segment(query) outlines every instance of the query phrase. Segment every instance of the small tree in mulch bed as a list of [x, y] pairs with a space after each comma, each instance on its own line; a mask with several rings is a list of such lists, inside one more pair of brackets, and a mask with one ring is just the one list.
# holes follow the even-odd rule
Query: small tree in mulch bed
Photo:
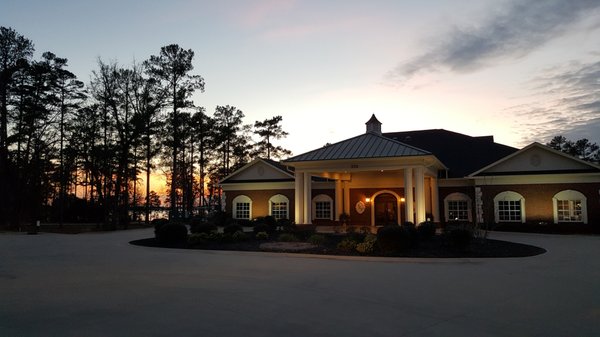
[[174, 245], [183, 244], [187, 243], [188, 235], [188, 230], [185, 224], [177, 223], [168, 223], [162, 225], [155, 230], [155, 234], [156, 240], [160, 243], [170, 245]]
[[444, 232], [444, 236], [449, 244], [453, 247], [460, 250], [466, 250], [469, 246], [473, 240], [474, 236], [474, 230], [471, 224], [465, 223], [456, 223], [447, 225]]

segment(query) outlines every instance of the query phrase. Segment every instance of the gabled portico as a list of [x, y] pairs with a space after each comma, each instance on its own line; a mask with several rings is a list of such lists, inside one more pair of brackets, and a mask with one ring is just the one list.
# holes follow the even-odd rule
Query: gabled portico
[[[401, 223], [407, 221], [419, 224], [427, 219], [427, 211], [437, 221], [439, 217], [439, 202], [437, 198], [437, 181], [438, 171], [445, 168], [437, 158], [428, 152], [382, 136], [381, 131], [381, 124], [373, 115], [367, 123], [367, 132], [356, 137], [290, 158], [284, 163], [295, 168], [295, 223], [300, 224], [312, 224], [313, 205], [312, 196], [312, 177], [326, 178], [335, 181], [335, 220], [339, 220], [340, 214], [347, 214], [351, 216], [353, 224], [373, 226], [378, 224], [378, 216], [382, 213], [386, 221]], [[385, 204], [378, 204], [378, 200]]]

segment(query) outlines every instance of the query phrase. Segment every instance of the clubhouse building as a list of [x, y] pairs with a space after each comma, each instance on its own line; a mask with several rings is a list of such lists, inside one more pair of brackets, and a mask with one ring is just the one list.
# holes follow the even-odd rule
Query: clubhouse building
[[225, 195], [225, 210], [235, 219], [249, 219], [270, 215], [278, 219], [285, 218], [299, 224], [334, 225], [349, 221], [351, 225], [376, 227], [391, 223], [411, 222], [417, 224], [426, 221], [445, 223], [454, 221], [491, 224], [513, 223], [558, 224], [592, 224], [600, 226], [600, 166], [570, 156], [538, 143], [533, 143], [520, 150], [494, 142], [493, 136], [473, 137], [441, 129], [386, 133], [382, 133], [381, 124], [374, 115], [366, 124], [366, 133], [278, 162], [258, 158], [220, 181]]

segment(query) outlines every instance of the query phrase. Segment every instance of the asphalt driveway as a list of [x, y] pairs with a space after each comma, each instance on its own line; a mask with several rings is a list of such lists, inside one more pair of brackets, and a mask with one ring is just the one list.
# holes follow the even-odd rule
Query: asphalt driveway
[[86, 336], [387, 336], [600, 336], [600, 236], [564, 236], [529, 234], [493, 233], [492, 238], [536, 245], [546, 249], [547, 253], [533, 257], [496, 259], [405, 259], [323, 258], [265, 253], [222, 252], [150, 248], [129, 245], [128, 241], [152, 236], [152, 230], [134, 230], [125, 232], [72, 235], [48, 234], [37, 235], [0, 234], [0, 336]]

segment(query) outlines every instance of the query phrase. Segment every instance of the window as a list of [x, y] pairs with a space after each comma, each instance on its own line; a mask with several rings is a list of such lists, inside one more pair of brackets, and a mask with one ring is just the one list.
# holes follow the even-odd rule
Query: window
[[274, 218], [278, 220], [281, 219], [288, 219], [287, 204], [286, 202], [272, 202], [271, 205], [271, 214]]
[[557, 209], [558, 221], [569, 222], [581, 222], [582, 220], [581, 204], [581, 200], [557, 200]]
[[328, 201], [319, 201], [315, 202], [315, 209], [316, 213], [315, 218], [318, 219], [329, 219], [331, 216], [331, 203]]
[[498, 217], [499, 221], [503, 221], [512, 222], [517, 221], [517, 222], [521, 220], [521, 205], [520, 200], [515, 201], [511, 200], [499, 200], [498, 203]]
[[556, 194], [553, 198], [554, 220], [555, 223], [562, 222], [580, 222], [587, 223], [587, 211], [586, 207], [587, 199], [582, 193], [574, 190], [565, 190]]
[[448, 195], [444, 200], [445, 204], [445, 215], [446, 221], [471, 221], [471, 199], [465, 194], [456, 192]]
[[269, 214], [278, 220], [281, 219], [289, 219], [289, 210], [288, 206], [289, 204], [289, 200], [285, 195], [277, 194], [269, 199]]
[[250, 203], [239, 202], [241, 203], [236, 203], [235, 216], [236, 219], [250, 219]]
[[525, 199], [519, 193], [511, 191], [505, 191], [498, 194], [494, 197], [495, 217], [495, 222], [519, 222], [524, 223], [526, 218], [525, 213]]
[[233, 199], [232, 206], [233, 204], [233, 218], [238, 219], [248, 219], [248, 220], [252, 218], [252, 200], [248, 197], [244, 195], [239, 195]]
[[454, 201], [448, 201], [449, 220], [453, 220], [466, 221], [468, 220], [468, 205], [466, 200], [458, 200]]
[[313, 197], [313, 212], [312, 210], [313, 219], [322, 219], [333, 220], [333, 199], [327, 195], [321, 194]]

